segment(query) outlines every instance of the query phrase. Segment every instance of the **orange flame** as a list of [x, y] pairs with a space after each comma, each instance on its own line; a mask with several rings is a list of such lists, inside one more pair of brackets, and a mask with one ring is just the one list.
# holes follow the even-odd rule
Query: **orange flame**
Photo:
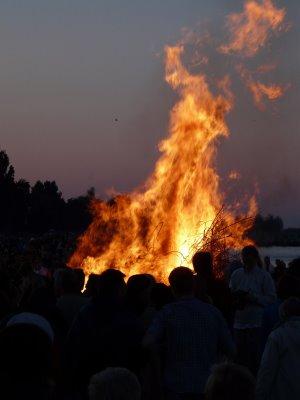
[[249, 0], [244, 5], [244, 10], [240, 13], [233, 13], [228, 16], [227, 23], [230, 33], [230, 38], [229, 43], [221, 46], [220, 51], [227, 54], [234, 53], [239, 53], [246, 57], [252, 57], [266, 44], [272, 32], [278, 32], [283, 28], [282, 24], [286, 13], [285, 9], [279, 9], [275, 7], [271, 0], [263, 0], [262, 2], [253, 0]]
[[[171, 112], [170, 121], [169, 136], [159, 144], [159, 149], [162, 154], [155, 167], [154, 172], [143, 188], [129, 195], [118, 196], [112, 203], [95, 201], [92, 208], [94, 216], [92, 224], [81, 238], [77, 250], [69, 263], [73, 266], [81, 265], [87, 274], [100, 272], [108, 267], [117, 267], [128, 275], [144, 272], [152, 273], [157, 279], [166, 280], [171, 269], [183, 263], [190, 266], [193, 253], [207, 243], [207, 233], [211, 232], [223, 203], [223, 197], [220, 193], [219, 180], [214, 164], [216, 149], [216, 139], [222, 136], [228, 136], [229, 132], [225, 117], [233, 105], [233, 97], [230, 90], [230, 82], [227, 76], [219, 84], [219, 94], [214, 96], [209, 88], [205, 75], [191, 75], [183, 64], [181, 58], [184, 48], [180, 45], [173, 47], [166, 47], [166, 81], [180, 94], [180, 99]], [[233, 247], [239, 246], [245, 241], [241, 238], [246, 227], [235, 223], [235, 217], [228, 211], [223, 213], [220, 241], [227, 235], [227, 244]]]
[[281, 86], [276, 84], [272, 84], [268, 85], [260, 82], [252, 82], [252, 83], [248, 85], [253, 94], [255, 102], [258, 106], [262, 106], [262, 97], [265, 96], [270, 100], [275, 100], [282, 96], [284, 91], [284, 90]]
[[242, 79], [252, 94], [255, 105], [262, 111], [265, 109], [264, 98], [266, 98], [271, 101], [277, 100], [279, 98], [283, 95], [286, 89], [282, 85], [276, 84], [266, 84], [259, 81], [255, 81], [252, 74], [242, 66], [238, 66], [237, 69], [239, 72]]

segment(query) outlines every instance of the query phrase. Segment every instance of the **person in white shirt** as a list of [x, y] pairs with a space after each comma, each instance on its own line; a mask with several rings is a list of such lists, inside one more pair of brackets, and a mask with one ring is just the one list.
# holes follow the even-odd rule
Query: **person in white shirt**
[[297, 298], [290, 298], [283, 303], [280, 308], [280, 315], [282, 322], [279, 327], [272, 332], [269, 337], [263, 354], [260, 368], [258, 373], [256, 389], [256, 400], [296, 400], [300, 399], [300, 300]]
[[261, 331], [263, 311], [265, 306], [272, 303], [276, 300], [276, 293], [274, 284], [270, 274], [261, 267], [262, 263], [257, 249], [253, 246], [245, 246], [242, 251], [242, 255], [243, 267], [238, 269], [232, 274], [230, 282], [230, 288], [232, 292], [236, 308], [234, 324], [235, 337], [237, 349], [237, 361], [241, 364], [249, 368], [252, 373], [256, 374], [259, 366], [261, 350]]

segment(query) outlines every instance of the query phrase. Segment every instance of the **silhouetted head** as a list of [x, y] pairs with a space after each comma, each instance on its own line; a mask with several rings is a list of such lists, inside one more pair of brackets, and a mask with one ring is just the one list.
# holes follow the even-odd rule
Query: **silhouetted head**
[[96, 274], [90, 274], [87, 281], [86, 288], [84, 294], [89, 297], [94, 298], [98, 297], [99, 293], [100, 283], [100, 275]]
[[62, 276], [64, 272], [64, 270], [63, 268], [59, 268], [57, 269], [56, 269], [53, 275], [53, 283], [55, 295], [58, 297], [62, 295], [63, 290], [62, 289]]
[[254, 266], [258, 266], [261, 267], [262, 265], [261, 259], [258, 251], [256, 247], [252, 245], [247, 245], [249, 246], [245, 246], [242, 250], [242, 260], [245, 266], [245, 267], [250, 269], [256, 267]]
[[75, 268], [74, 270], [73, 268], [73, 273], [75, 281], [75, 285], [76, 291], [78, 294], [81, 293], [84, 288], [85, 279], [85, 275], [83, 270], [80, 268]]
[[126, 293], [126, 284], [124, 280], [125, 275], [120, 271], [116, 269], [108, 269], [100, 274], [99, 285], [99, 297], [113, 299], [117, 301], [123, 299]]
[[276, 266], [274, 269], [273, 277], [276, 282], [278, 283], [278, 282], [281, 278], [282, 277], [286, 274], [287, 270], [285, 262], [277, 258], [275, 262]]
[[128, 279], [127, 286], [127, 300], [130, 306], [134, 307], [138, 311], [142, 312], [146, 307], [150, 305], [151, 297], [151, 293], [154, 283], [155, 285], [155, 280], [153, 276], [149, 274], [136, 274], [138, 275], [133, 275]]
[[49, 376], [52, 371], [52, 344], [48, 335], [41, 329], [35, 325], [24, 323], [19, 323], [6, 327], [0, 334], [0, 375], [14, 376], [18, 380], [37, 380], [39, 381]]
[[83, 286], [84, 282], [84, 273], [83, 276], [83, 285], [81, 281], [81, 274], [82, 270], [77, 270], [69, 268], [58, 269], [55, 273], [54, 279], [54, 283], [55, 293], [57, 297], [67, 294], [79, 294]]
[[284, 261], [280, 259], [276, 259], [275, 263], [277, 268], [278, 267], [285, 269], [286, 267], [286, 265]]
[[198, 277], [208, 278], [212, 275], [213, 269], [213, 263], [212, 256], [210, 252], [204, 252], [200, 251], [194, 254], [192, 261], [194, 270], [196, 273]]
[[267, 268], [271, 265], [271, 261], [269, 256], [265, 256], [264, 259], [264, 263]]
[[297, 258], [290, 262], [288, 271], [291, 275], [300, 279], [300, 258]]
[[53, 368], [53, 351], [51, 341], [46, 333], [36, 325], [18, 323], [7, 327], [0, 333], [0, 377], [1, 397], [7, 399], [15, 400], [19, 399], [44, 400], [52, 398], [54, 391]]
[[154, 305], [157, 310], [159, 310], [164, 306], [170, 303], [174, 300], [174, 296], [172, 291], [170, 287], [162, 283], [155, 283], [152, 289], [151, 297], [153, 305]]
[[124, 368], [107, 368], [107, 369], [93, 376], [90, 381], [88, 390], [89, 396], [89, 400], [141, 400], [141, 387], [139, 382], [136, 376], [130, 371]]
[[180, 297], [193, 295], [194, 293], [194, 285], [195, 285], [193, 272], [188, 268], [184, 267], [178, 267], [174, 269], [173, 270], [169, 276], [169, 282], [172, 289], [176, 297]]
[[279, 308], [279, 312], [281, 319], [287, 319], [293, 317], [300, 317], [300, 299], [296, 297], [291, 297], [283, 302]]
[[285, 300], [291, 297], [300, 297], [300, 282], [299, 278], [295, 277], [289, 273], [285, 274], [279, 279], [277, 287], [277, 292], [278, 296], [281, 300]]
[[26, 324], [31, 326], [32, 325], [37, 327], [43, 331], [48, 337], [53, 344], [54, 340], [54, 332], [51, 325], [46, 318], [38, 314], [33, 313], [29, 312], [21, 312], [11, 316], [6, 325], [7, 327], [20, 324], [24, 325]]
[[206, 385], [205, 392], [205, 400], [254, 400], [255, 396], [255, 379], [247, 368], [233, 363], [222, 363], [214, 367]]

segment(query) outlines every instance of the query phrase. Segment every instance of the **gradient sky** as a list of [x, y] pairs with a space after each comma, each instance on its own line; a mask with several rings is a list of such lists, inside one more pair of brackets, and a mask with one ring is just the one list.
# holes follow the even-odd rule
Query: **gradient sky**
[[[89, 187], [94, 186], [99, 197], [112, 187], [119, 191], [128, 191], [141, 184], [150, 173], [158, 156], [157, 142], [166, 135], [169, 111], [177, 98], [164, 81], [162, 49], [164, 45], [178, 40], [182, 27], [193, 27], [200, 22], [219, 32], [227, 13], [240, 10], [243, 2], [235, 0], [104, 0], [1, 0], [0, 9], [0, 147], [7, 151], [16, 169], [17, 177], [23, 177], [32, 183], [38, 179], [56, 180], [66, 198], [84, 193]], [[300, 4], [298, 0], [283, 0], [276, 3], [287, 8], [289, 21], [294, 25], [287, 34], [273, 40], [263, 59], [279, 62], [277, 71], [272, 73], [274, 80], [292, 85], [284, 97], [263, 113], [253, 107], [251, 97], [242, 85], [235, 85], [240, 98], [229, 119], [231, 137], [220, 142], [217, 164], [224, 183], [226, 175], [233, 169], [241, 171], [242, 179], [233, 187], [240, 191], [252, 192], [256, 183], [259, 188], [258, 199], [262, 212], [282, 215], [288, 227], [300, 225], [300, 141], [299, 130]], [[211, 75], [219, 70], [221, 66], [212, 66]]]

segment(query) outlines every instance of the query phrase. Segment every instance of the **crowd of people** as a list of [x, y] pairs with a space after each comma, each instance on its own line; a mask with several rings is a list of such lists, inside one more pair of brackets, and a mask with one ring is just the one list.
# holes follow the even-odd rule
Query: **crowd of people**
[[255, 246], [246, 246], [241, 253], [241, 263], [235, 263], [221, 279], [214, 276], [212, 255], [207, 252], [197, 252], [192, 259], [193, 269], [180, 266], [171, 271], [168, 285], [157, 281], [149, 274], [140, 274], [127, 277], [117, 269], [108, 269], [99, 275], [91, 274], [85, 286], [85, 275], [81, 269], [71, 269], [65, 266], [32, 268], [24, 263], [21, 274], [15, 267], [10, 274], [2, 261], [0, 268], [0, 391], [2, 399], [77, 400], [190, 400], [194, 399], [221, 400], [295, 400], [300, 398], [300, 259], [296, 259], [286, 266], [280, 261], [274, 268], [267, 256], [263, 262]]

